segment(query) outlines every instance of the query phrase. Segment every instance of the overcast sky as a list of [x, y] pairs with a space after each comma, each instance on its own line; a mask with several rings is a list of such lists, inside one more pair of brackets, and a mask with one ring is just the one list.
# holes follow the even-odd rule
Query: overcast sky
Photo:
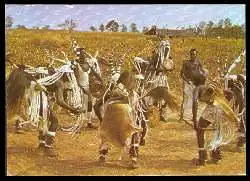
[[245, 4], [182, 4], [157, 4], [119, 5], [94, 5], [82, 4], [64, 5], [54, 4], [21, 5], [7, 4], [5, 7], [5, 16], [9, 15], [14, 18], [14, 22], [13, 26], [20, 24], [29, 27], [46, 25], [50, 25], [51, 28], [56, 28], [58, 24], [63, 23], [66, 18], [70, 18], [76, 20], [77, 24], [77, 30], [88, 30], [91, 25], [99, 28], [100, 24], [106, 24], [109, 20], [116, 19], [120, 25], [124, 24], [128, 26], [134, 21], [137, 25], [138, 29], [141, 30], [143, 26], [149, 26], [155, 24], [161, 27], [176, 28], [181, 26], [196, 25], [201, 21], [207, 21], [211, 20], [217, 23], [221, 19], [230, 18], [233, 24], [245, 24]]

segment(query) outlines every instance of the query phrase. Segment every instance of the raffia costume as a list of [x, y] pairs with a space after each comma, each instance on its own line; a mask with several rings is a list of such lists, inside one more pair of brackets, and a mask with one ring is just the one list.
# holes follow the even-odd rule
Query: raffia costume
[[211, 156], [212, 160], [216, 162], [222, 159], [221, 148], [222, 145], [225, 145], [237, 138], [237, 125], [238, 119], [237, 117], [231, 108], [229, 102], [225, 98], [222, 91], [217, 87], [211, 84], [207, 85], [209, 86], [204, 87], [200, 96], [199, 99], [200, 102], [205, 102], [206, 106], [202, 112], [197, 123], [197, 127], [196, 129], [197, 133], [199, 154], [198, 164], [204, 165], [205, 161], [207, 157], [206, 151], [207, 149], [211, 151]]

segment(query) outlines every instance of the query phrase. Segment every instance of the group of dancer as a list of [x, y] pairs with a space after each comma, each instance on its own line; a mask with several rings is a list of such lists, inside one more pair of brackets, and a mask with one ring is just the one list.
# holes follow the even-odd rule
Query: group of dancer
[[[159, 105], [160, 100], [164, 100], [165, 104], [161, 108], [165, 108], [170, 98], [169, 93], [169, 87], [166, 72], [173, 71], [174, 67], [172, 59], [169, 54], [170, 52], [170, 44], [167, 40], [163, 40], [152, 56], [145, 58], [136, 57], [134, 60], [134, 68], [130, 71], [119, 72], [114, 80], [112, 75], [109, 83], [104, 82], [98, 63], [98, 56], [92, 56], [88, 54], [85, 48], [81, 48], [74, 42], [73, 47], [76, 54], [77, 58], [73, 60], [63, 61], [64, 65], [58, 68], [53, 68], [50, 63], [45, 67], [34, 68], [29, 66], [12, 64], [16, 66], [15, 70], [11, 73], [6, 83], [8, 120], [13, 120], [17, 122], [29, 122], [36, 125], [40, 128], [39, 135], [39, 149], [42, 149], [50, 157], [55, 157], [59, 154], [53, 149], [53, 145], [58, 127], [58, 120], [53, 106], [57, 104], [78, 117], [77, 128], [79, 130], [81, 125], [79, 120], [88, 119], [87, 127], [91, 128], [95, 128], [90, 120], [93, 110], [102, 125], [105, 112], [102, 108], [106, 102], [119, 101], [130, 106], [132, 111], [130, 117], [135, 127], [143, 129], [139, 134], [132, 134], [131, 141], [130, 154], [133, 158], [138, 156], [138, 145], [142, 146], [145, 145], [145, 138], [147, 130], [148, 112], [149, 105], [147, 97], [151, 97], [154, 101], [154, 105]], [[236, 123], [241, 134], [238, 138], [237, 146], [242, 147], [245, 142], [245, 76], [240, 74], [233, 78], [229, 76], [229, 70], [222, 80], [227, 80], [228, 83], [224, 90], [223, 94], [220, 94], [219, 87], [217, 87], [219, 81], [215, 81], [207, 83], [208, 71], [204, 69], [197, 57], [197, 49], [190, 49], [190, 59], [185, 62], [181, 70], [181, 76], [184, 82], [184, 94], [187, 87], [192, 87], [188, 93], [191, 92], [192, 102], [192, 115], [193, 127], [197, 134], [198, 149], [199, 157], [196, 161], [196, 165], [204, 165], [207, 158], [205, 139], [204, 133], [211, 126], [217, 136], [208, 141], [211, 147], [211, 158], [216, 163], [222, 158], [221, 153], [221, 147], [224, 143], [228, 143], [228, 140], [225, 141], [225, 130], [231, 125]], [[90, 89], [90, 75], [95, 77], [102, 90], [106, 90], [102, 96], [95, 97], [93, 92]], [[100, 145], [100, 160], [104, 160], [108, 150]], [[200, 117], [198, 114], [199, 102], [205, 102], [206, 106]], [[227, 103], [234, 100], [231, 108]], [[182, 103], [182, 114], [185, 110], [185, 106]], [[161, 95], [152, 94], [160, 90]], [[231, 141], [231, 135], [226, 135], [227, 140], [229, 136]], [[136, 138], [139, 144], [134, 144]], [[227, 123], [227, 127], [223, 127], [224, 123]], [[183, 102], [187, 101], [184, 95]], [[93, 99], [96, 99], [95, 104], [93, 104]], [[183, 113], [180, 118], [183, 119]], [[239, 117], [237, 113], [241, 113]], [[89, 116], [84, 116], [88, 113]]]

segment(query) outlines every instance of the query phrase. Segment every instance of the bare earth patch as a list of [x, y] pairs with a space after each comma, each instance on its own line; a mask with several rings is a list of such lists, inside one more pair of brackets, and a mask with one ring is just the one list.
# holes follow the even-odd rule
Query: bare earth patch
[[[45, 156], [43, 152], [37, 149], [38, 143], [38, 132], [35, 130], [24, 130], [23, 134], [18, 134], [14, 133], [12, 125], [8, 125], [7, 132], [7, 166], [8, 172], [12, 175], [246, 175], [246, 154], [245, 147], [241, 153], [233, 151], [235, 144], [233, 143], [223, 148], [223, 160], [217, 164], [207, 164], [202, 167], [195, 166], [192, 162], [192, 158], [197, 157], [197, 147], [195, 134], [194, 130], [183, 122], [179, 122], [171, 118], [171, 122], [161, 122], [158, 126], [149, 129], [146, 141], [146, 145], [140, 148], [138, 161], [140, 168], [133, 170], [128, 170], [128, 156], [121, 161], [117, 160], [120, 155], [116, 149], [112, 149], [109, 155], [109, 159], [103, 165], [98, 162], [99, 155], [98, 150], [99, 143], [98, 136], [98, 131], [94, 129], [83, 128], [81, 133], [76, 137], [72, 138], [67, 132], [58, 131], [56, 139], [55, 148], [59, 155], [59, 159], [50, 159]], [[59, 116], [59, 122], [61, 121], [63, 116]]]

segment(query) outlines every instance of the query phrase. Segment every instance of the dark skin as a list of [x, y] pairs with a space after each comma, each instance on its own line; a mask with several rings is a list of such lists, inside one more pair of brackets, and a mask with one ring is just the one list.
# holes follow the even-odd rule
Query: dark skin
[[[83, 75], [90, 70], [90, 73], [93, 74], [102, 85], [104, 87], [103, 81], [99, 74], [95, 72], [95, 71], [88, 63], [86, 59], [86, 55], [82, 48], [80, 55], [77, 57], [79, 57], [76, 61], [81, 68], [81, 71], [80, 69], [76, 69], [75, 72], [75, 74], [77, 78], [77, 82], [79, 86], [82, 90], [84, 93], [84, 94], [88, 95], [88, 112], [92, 112], [92, 101], [91, 97], [93, 97], [93, 96], [90, 91], [89, 88], [87, 88], [83, 85], [84, 79]], [[89, 84], [93, 83], [94, 82], [89, 82]]]
[[[86, 56], [84, 52], [82, 51], [81, 50], [81, 55], [78, 60], [76, 60], [81, 66], [82, 70], [85, 72], [86, 72], [90, 69], [92, 74], [96, 77], [98, 81], [100, 81], [103, 86], [104, 84], [102, 78], [94, 71], [92, 67], [91, 68], [86, 60]], [[91, 96], [91, 93], [87, 90], [81, 86], [81, 80], [78, 80], [77, 78], [78, 84], [81, 88], [82, 88], [83, 92], [89, 96]]]
[[65, 103], [63, 95], [64, 89], [63, 83], [62, 81], [58, 81], [56, 84], [56, 88], [57, 87], [55, 92], [57, 104], [70, 111], [75, 114], [86, 112], [84, 109], [79, 107], [80, 108], [73, 108], [67, 104]]
[[197, 129], [197, 119], [198, 101], [199, 97], [201, 93], [205, 86], [204, 85], [205, 82], [201, 82], [197, 81], [195, 82], [191, 81], [194, 80], [195, 76], [194, 72], [198, 69], [199, 70], [204, 74], [205, 74], [205, 72], [201, 64], [197, 58], [197, 51], [195, 50], [191, 50], [190, 53], [190, 58], [188, 61], [190, 62], [185, 63], [183, 66], [180, 74], [183, 79], [184, 80], [188, 83], [190, 84], [193, 83], [196, 87], [193, 92], [193, 105], [192, 109], [193, 115], [194, 128]]
[[201, 85], [197, 87], [196, 87], [193, 92], [193, 103], [192, 107], [193, 119], [194, 129], [197, 130], [197, 119], [198, 105], [198, 101], [202, 93], [205, 88], [205, 85]]
[[102, 78], [99, 76], [100, 75], [96, 73], [91, 66], [89, 66], [88, 62], [86, 60], [86, 54], [82, 48], [81, 53], [81, 54], [78, 60], [76, 60], [79, 64], [83, 66], [82, 69], [83, 67], [83, 71], [88, 71], [89, 68], [91, 71], [98, 80], [103, 84]]
[[[185, 63], [182, 68], [180, 74], [180, 75], [184, 81], [185, 80], [187, 83], [191, 84], [192, 82], [192, 77], [188, 76], [189, 75], [193, 75], [191, 74], [192, 72], [190, 71], [193, 71], [190, 66], [186, 63]], [[205, 72], [201, 64], [197, 58], [197, 52], [195, 49], [194, 51], [190, 51], [190, 59], [188, 61], [192, 64], [190, 65], [194, 65], [196, 64], [201, 72], [204, 74], [205, 74]]]
[[197, 52], [195, 51], [191, 51], [190, 54], [190, 59], [191, 61], [195, 61], [197, 56]]
[[[239, 82], [239, 75], [237, 78], [238, 81], [236, 82], [235, 82], [232, 80], [231, 79], [228, 83], [228, 89], [226, 89], [224, 90], [224, 94], [228, 101], [230, 101], [234, 96], [235, 100], [235, 106], [238, 107], [239, 105], [239, 112], [242, 112], [245, 107], [244, 95], [243, 97], [241, 90], [241, 86]], [[244, 124], [245, 118], [241, 118], [240, 121], [239, 131], [243, 133], [244, 133]], [[245, 80], [240, 80], [243, 81]], [[244, 82], [243, 83], [244, 85]]]
[[[53, 91], [55, 92], [56, 100], [57, 104], [63, 107], [63, 108], [68, 110], [75, 114], [77, 114], [82, 113], [87, 111], [82, 108], [74, 108], [68, 105], [64, 100], [64, 94], [63, 94], [66, 88], [64, 85], [64, 82], [62, 80], [58, 80], [54, 85], [54, 89]], [[49, 74], [52, 74], [54, 72], [53, 69], [54, 68], [49, 68]]]

